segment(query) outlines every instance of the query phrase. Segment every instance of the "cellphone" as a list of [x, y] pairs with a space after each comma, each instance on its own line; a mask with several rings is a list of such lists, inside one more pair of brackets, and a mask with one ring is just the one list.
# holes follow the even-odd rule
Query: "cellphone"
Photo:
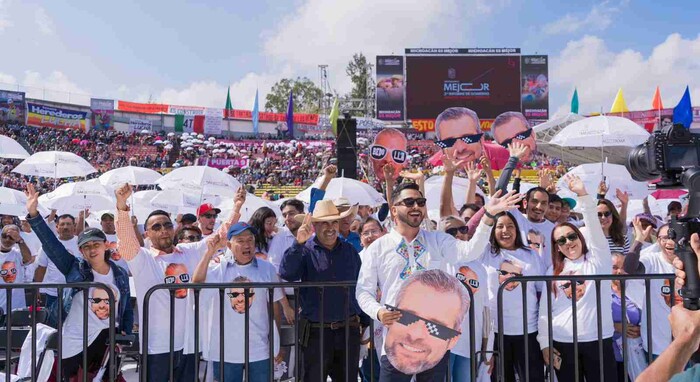
[[556, 370], [559, 370], [561, 366], [562, 360], [562, 359], [559, 355], [555, 354], [554, 353], [553, 360], [553, 365]]

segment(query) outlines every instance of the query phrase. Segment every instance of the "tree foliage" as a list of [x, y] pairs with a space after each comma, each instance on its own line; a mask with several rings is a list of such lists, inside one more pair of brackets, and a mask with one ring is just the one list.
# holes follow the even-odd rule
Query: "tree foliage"
[[346, 68], [346, 74], [350, 77], [352, 84], [352, 89], [350, 95], [351, 98], [355, 98], [366, 99], [368, 96], [368, 82], [371, 78], [372, 73], [371, 68], [366, 58], [362, 52], [358, 53], [355, 53], [349, 62]]
[[309, 79], [305, 77], [298, 77], [295, 79], [284, 78], [274, 84], [270, 91], [266, 96], [265, 110], [271, 112], [283, 113], [287, 112], [290, 91], [293, 90], [294, 112], [305, 113], [318, 113], [319, 109], [320, 101], [323, 95], [321, 89]]

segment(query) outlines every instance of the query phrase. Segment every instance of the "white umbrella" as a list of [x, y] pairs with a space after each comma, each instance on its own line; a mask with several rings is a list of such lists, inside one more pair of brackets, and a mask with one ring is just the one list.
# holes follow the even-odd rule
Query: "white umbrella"
[[[246, 200], [241, 209], [241, 216], [239, 220], [242, 222], [247, 222], [258, 209], [263, 207], [267, 207], [273, 210], [278, 219], [278, 221], [283, 219], [281, 212], [278, 206], [271, 202], [265, 200], [251, 193], [247, 193]], [[233, 210], [233, 199], [229, 198], [216, 205], [222, 211], [218, 218], [223, 222], [228, 220]]]
[[[368, 184], [353, 179], [340, 177], [332, 179], [327, 187], [324, 199], [334, 200], [342, 197], [347, 198], [351, 205], [357, 204], [362, 205], [377, 206], [386, 202], [385, 198], [381, 194]], [[323, 179], [319, 177], [313, 185], [298, 194], [296, 198], [310, 204], [311, 190], [312, 187], [318, 188]]]
[[[605, 166], [606, 183], [610, 186], [607, 195], [609, 199], [614, 200], [616, 189], [618, 189], [629, 194], [630, 199], [642, 199], [651, 193], [646, 182], [640, 182], [634, 181], [625, 166], [607, 163]], [[603, 176], [600, 163], [578, 165], [568, 173], [580, 177], [584, 183], [589, 194], [595, 193]], [[568, 189], [564, 182], [564, 176], [557, 182], [557, 186], [563, 193], [567, 193]]]
[[0, 134], [0, 157], [12, 159], [27, 159], [30, 155], [20, 144], [11, 138]]
[[81, 157], [73, 153], [57, 151], [44, 151], [35, 153], [21, 163], [12, 171], [23, 175], [55, 178], [84, 177], [97, 171], [91, 164]]
[[537, 125], [532, 128], [537, 133], [543, 132], [550, 129], [558, 127], [563, 125], [565, 126], [577, 121], [586, 118], [578, 114], [573, 113], [569, 113], [563, 116], [553, 118], [543, 123]]
[[153, 170], [141, 167], [133, 166], [127, 166], [108, 171], [99, 177], [99, 182], [102, 184], [116, 189], [120, 186], [126, 183], [133, 185], [148, 185], [155, 184], [162, 176], [161, 174]]
[[23, 192], [13, 189], [4, 187], [0, 187], [0, 215], [7, 215], [16, 216], [24, 218], [27, 214], [26, 203], [26, 197]]
[[214, 168], [206, 166], [185, 166], [172, 171], [157, 181], [157, 184], [164, 189], [178, 189], [185, 188], [196, 191], [201, 195], [205, 194], [209, 195], [234, 196], [236, 191], [241, 187], [241, 183], [231, 176]]
[[95, 210], [115, 210], [115, 202], [106, 187], [96, 182], [74, 182], [64, 184], [60, 186], [55, 190], [39, 197], [39, 203], [49, 209], [55, 209], [62, 212], [73, 213], [88, 209]]
[[549, 143], [561, 146], [574, 147], [634, 146], [644, 143], [650, 135], [646, 130], [630, 120], [625, 118], [612, 116], [598, 116], [586, 118], [573, 123], [567, 126], [558, 133]]
[[[425, 196], [427, 200], [427, 209], [430, 210], [435, 209], [439, 210], [440, 206], [440, 200], [443, 187], [444, 176], [434, 176], [427, 179], [425, 183]], [[466, 202], [467, 188], [469, 180], [465, 178], [455, 176], [453, 179], [452, 186], [453, 201], [455, 208], [459, 209]], [[477, 187], [476, 193], [483, 196], [483, 192]]]
[[[195, 213], [200, 204], [200, 195], [192, 193], [182, 189], [168, 189], [166, 190], [158, 191], [149, 201], [151, 209], [162, 209], [170, 212], [185, 213]], [[201, 203], [208, 202], [216, 205], [220, 200], [217, 196], [207, 196], [202, 197]]]

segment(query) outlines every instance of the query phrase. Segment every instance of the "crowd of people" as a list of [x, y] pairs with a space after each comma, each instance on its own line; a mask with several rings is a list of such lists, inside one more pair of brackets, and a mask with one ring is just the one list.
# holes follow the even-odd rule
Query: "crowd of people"
[[[270, 207], [258, 208], [247, 222], [239, 221], [246, 198], [245, 188], [236, 191], [229, 220], [219, 221], [221, 210], [205, 202], [194, 215], [171, 216], [163, 210], [153, 210], [142, 223], [130, 216], [132, 187], [128, 183], [116, 189], [115, 213], [101, 214], [98, 226], [89, 226], [86, 215], [41, 216], [37, 201], [44, 185], [31, 178], [5, 178], [5, 184], [26, 191], [28, 216], [3, 216], [0, 255], [3, 284], [23, 282], [52, 283], [102, 282], [112, 291], [72, 289], [60, 305], [57, 289], [42, 289], [39, 303], [49, 312], [47, 324], [56, 326], [62, 316], [63, 362], [59, 371], [67, 378], [104, 369], [110, 314], [114, 315], [119, 332], [130, 334], [148, 326], [148, 338], [142, 338], [141, 360], [149, 381], [167, 381], [172, 370], [177, 381], [192, 381], [200, 359], [209, 363], [215, 381], [266, 381], [288, 373], [304, 381], [411, 381], [443, 381], [449, 370], [453, 380], [486, 379], [571, 381], [579, 374], [587, 381], [634, 381], [672, 343], [671, 326], [667, 318], [679, 298], [682, 281], [652, 279], [648, 289], [641, 280], [587, 280], [585, 276], [619, 274], [646, 275], [674, 273], [677, 256], [667, 220], [683, 213], [684, 206], [674, 202], [661, 220], [647, 212], [627, 219], [628, 194], [619, 190], [588, 189], [577, 176], [568, 175], [562, 180], [572, 197], [561, 197], [551, 177], [541, 176], [540, 184], [521, 195], [519, 171], [523, 162], [550, 161], [536, 154], [523, 133], [495, 139], [506, 143], [509, 159], [497, 179], [488, 179], [489, 188], [480, 189], [486, 169], [478, 167], [465, 139], [451, 139], [443, 127], [440, 143], [443, 175], [438, 220], [428, 218], [425, 187], [427, 171], [398, 170], [395, 164], [383, 161], [381, 181], [386, 203], [379, 205], [353, 205], [347, 198], [328, 199], [325, 192], [338, 170], [332, 159], [332, 144], [276, 141], [262, 142], [106, 132], [79, 133], [70, 131], [22, 130], [3, 131], [38, 149], [69, 148], [109, 167], [129, 145], [157, 147], [151, 162], [193, 164], [200, 158], [248, 158], [250, 165], [230, 172], [244, 184], [269, 183], [305, 185], [322, 174], [308, 206], [293, 197], [282, 202], [277, 213]], [[193, 293], [188, 283], [265, 283], [290, 282], [290, 288], [234, 287]], [[293, 370], [292, 349], [279, 345], [280, 332], [289, 324], [298, 330], [300, 370]], [[466, 129], [473, 120], [470, 109], [446, 110], [436, 121]], [[427, 169], [435, 148], [409, 145], [413, 168]], [[6, 311], [33, 305], [18, 288], [8, 308], [5, 294], [0, 292], [0, 308]], [[144, 301], [149, 290], [163, 284], [178, 284], [180, 289], [152, 293], [148, 307], [148, 322], [144, 322]], [[351, 287], [292, 288], [298, 282], [309, 283], [336, 281], [350, 283]], [[451, 189], [457, 177], [468, 182], [466, 200], [454, 200]], [[522, 280], [528, 276], [564, 276], [548, 282]], [[83, 349], [82, 317], [87, 317], [88, 349]], [[519, 123], [525, 119], [510, 114], [501, 123]], [[694, 249], [700, 254], [700, 239], [693, 237]], [[88, 370], [82, 370], [83, 354], [88, 355]], [[197, 315], [199, 319], [199, 338], [193, 334]], [[174, 148], [187, 154], [170, 156]], [[169, 314], [174, 312], [174, 331]]]

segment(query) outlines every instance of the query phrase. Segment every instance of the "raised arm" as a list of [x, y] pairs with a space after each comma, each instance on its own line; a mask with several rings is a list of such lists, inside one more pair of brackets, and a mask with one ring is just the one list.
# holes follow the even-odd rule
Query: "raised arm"
[[630, 247], [630, 251], [625, 255], [625, 259], [623, 265], [623, 270], [629, 274], [645, 274], [645, 268], [644, 264], [640, 262], [640, 253], [642, 244], [650, 235], [653, 228], [650, 224], [646, 229], [642, 229], [641, 221], [638, 217], [633, 220], [634, 232], [634, 241]]
[[465, 204], [471, 204], [475, 203], [476, 199], [476, 192], [478, 188], [478, 182], [481, 176], [482, 172], [481, 170], [477, 168], [475, 162], [468, 162], [466, 165], [466, 169], [468, 181]]
[[130, 261], [139, 253], [140, 247], [138, 238], [129, 214], [129, 207], [127, 201], [133, 191], [129, 184], [124, 184], [115, 191], [117, 212], [116, 221], [116, 231], [120, 254], [126, 261]]
[[[602, 266], [608, 273], [612, 266], [612, 261], [608, 242], [604, 235], [602, 227], [598, 218], [596, 208], [597, 204], [596, 199], [589, 195], [582, 180], [577, 176], [569, 174], [565, 176], [564, 183], [567, 184], [569, 189], [577, 195], [580, 202], [584, 222], [586, 227], [588, 227], [589, 237], [586, 237], [588, 249], [588, 255], [590, 259], [595, 259], [601, 262], [606, 262]], [[605, 268], [609, 262], [611, 267]]]
[[492, 169], [491, 162], [487, 155], [485, 155], [480, 158], [480, 162], [487, 178], [487, 182], [489, 189], [489, 195], [494, 195], [496, 191], [496, 182], [493, 173]]
[[206, 244], [207, 248], [205, 254], [201, 258], [196, 268], [192, 278], [193, 283], [202, 283], [206, 281], [209, 265], [213, 257], [219, 250], [225, 246], [226, 241], [221, 236], [217, 235], [210, 235], [206, 240]]
[[440, 217], [454, 216], [458, 216], [458, 211], [455, 209], [452, 188], [453, 180], [456, 170], [465, 166], [467, 161], [463, 160], [455, 161], [455, 158], [447, 152], [444, 151], [443, 158], [443, 164], [445, 172], [443, 180], [443, 187], [441, 192], [440, 205]]
[[245, 187], [241, 186], [237, 191], [234, 197], [234, 201], [233, 210], [230, 217], [228, 221], [224, 222], [217, 231], [217, 235], [219, 235], [222, 239], [226, 240], [226, 235], [230, 227], [234, 224], [238, 222], [241, 216], [240, 212], [242, 207], [245, 202], [247, 194]]
[[621, 221], [625, 224], [627, 224], [627, 215], [629, 200], [629, 196], [627, 192], [623, 192], [619, 189], [616, 189], [616, 196], [621, 203], [621, 206], [619, 212], [619, 216]]
[[279, 267], [279, 274], [281, 278], [287, 281], [293, 282], [301, 279], [304, 274], [303, 259], [304, 250], [306, 241], [312, 237], [313, 233], [311, 225], [311, 214], [306, 214], [303, 224], [300, 227], [297, 232], [296, 239], [292, 246], [286, 250]]
[[313, 212], [315, 207], [316, 203], [324, 198], [326, 190], [331, 180], [336, 177], [337, 171], [337, 167], [334, 165], [328, 165], [323, 169], [324, 175], [321, 184], [319, 188], [312, 188], [311, 192], [309, 208], [309, 212]]
[[395, 183], [393, 176], [395, 170], [393, 165], [387, 162], [382, 168], [382, 172], [384, 173], [385, 183], [386, 188], [385, 189], [387, 203], [390, 207], [393, 204], [391, 198], [391, 197]]
[[[62, 274], [67, 275], [71, 270], [76, 258], [70, 254], [59, 240], [39, 213], [38, 210], [38, 199], [39, 195], [34, 186], [31, 182], [27, 187], [25, 194], [27, 197], [26, 207], [28, 211], [28, 215], [27, 220], [43, 245], [43, 250], [47, 257], [55, 264], [57, 268]], [[25, 256], [23, 253], [23, 261]]]
[[496, 191], [501, 190], [503, 195], [507, 193], [507, 187], [510, 181], [511, 176], [513, 171], [517, 166], [521, 159], [527, 152], [527, 147], [519, 142], [514, 142], [508, 145], [508, 150], [510, 154], [509, 160], [504, 168], [503, 168], [495, 187], [495, 190], [492, 194]]

